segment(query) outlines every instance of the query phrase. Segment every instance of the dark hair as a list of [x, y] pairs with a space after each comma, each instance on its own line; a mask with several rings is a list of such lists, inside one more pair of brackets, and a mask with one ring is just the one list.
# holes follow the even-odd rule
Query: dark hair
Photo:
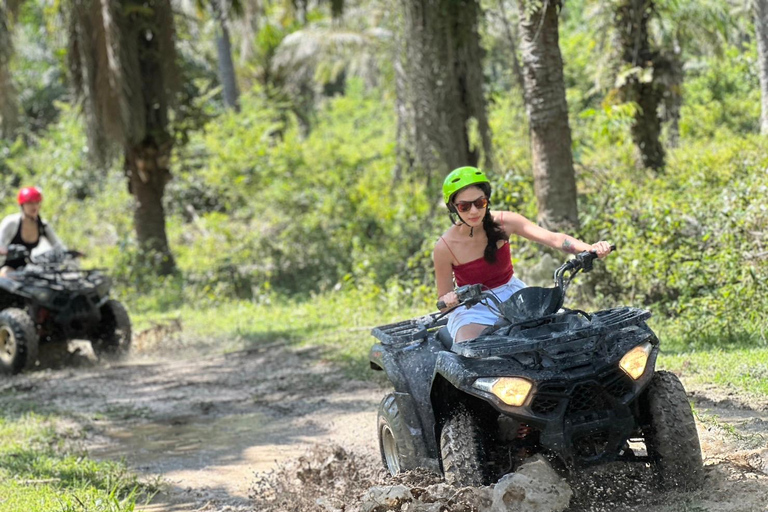
[[[489, 203], [482, 221], [482, 225], [488, 240], [483, 257], [489, 263], [496, 263], [497, 242], [501, 240], [508, 240], [509, 238], [500, 224], [494, 220], [490, 212], [490, 206], [491, 188], [489, 183], [479, 183], [470, 185], [481, 189], [489, 200]], [[456, 225], [456, 221], [452, 218], [454, 214], [458, 216], [458, 212], [453, 204], [453, 199], [457, 193], [464, 189], [460, 189], [450, 197], [449, 210], [452, 220]]]

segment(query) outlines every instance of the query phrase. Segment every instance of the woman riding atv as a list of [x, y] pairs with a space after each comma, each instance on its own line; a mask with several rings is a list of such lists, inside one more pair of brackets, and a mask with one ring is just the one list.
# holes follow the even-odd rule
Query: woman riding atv
[[[550, 231], [533, 223], [521, 215], [513, 212], [490, 210], [491, 187], [486, 175], [476, 167], [462, 167], [454, 170], [444, 179], [443, 196], [453, 224], [435, 244], [433, 256], [438, 296], [448, 309], [457, 305], [459, 301], [452, 285], [461, 286], [478, 283], [493, 291], [500, 301], [505, 301], [515, 292], [527, 285], [514, 276], [509, 246], [509, 236], [514, 234], [573, 255], [583, 251], [595, 251], [601, 259], [611, 252], [610, 244], [604, 240], [590, 245], [565, 234]], [[450, 313], [448, 327], [452, 338], [456, 343], [476, 338], [485, 328], [495, 323], [497, 317], [486, 305], [478, 304], [468, 309], [459, 308]]]
[[39, 245], [43, 236], [54, 249], [67, 250], [63, 244], [49, 224], [43, 222], [39, 215], [41, 203], [43, 199], [41, 191], [36, 187], [25, 187], [19, 190], [17, 199], [21, 209], [21, 213], [8, 215], [0, 223], [0, 255], [5, 259], [0, 270], [0, 277], [6, 277], [8, 273], [23, 267], [26, 263], [25, 257], [18, 256], [7, 258], [9, 245], [22, 245], [30, 252]]

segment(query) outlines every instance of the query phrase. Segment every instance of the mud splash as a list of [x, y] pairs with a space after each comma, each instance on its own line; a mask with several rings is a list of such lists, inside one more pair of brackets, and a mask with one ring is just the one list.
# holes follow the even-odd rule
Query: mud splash
[[572, 494], [570, 486], [554, 472], [544, 458], [535, 457], [513, 474], [506, 476], [493, 486], [457, 488], [443, 482], [442, 478], [427, 472], [408, 472], [393, 478], [383, 469], [378, 461], [356, 455], [339, 446], [314, 447], [297, 460], [281, 464], [276, 471], [257, 476], [251, 495], [255, 510], [266, 512], [303, 512], [315, 510], [329, 512], [503, 512], [517, 511], [538, 512], [561, 512], [569, 505]]

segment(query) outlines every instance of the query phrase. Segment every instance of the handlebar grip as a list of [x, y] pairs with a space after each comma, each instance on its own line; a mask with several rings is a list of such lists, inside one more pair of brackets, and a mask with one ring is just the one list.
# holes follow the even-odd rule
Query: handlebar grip
[[440, 300], [437, 303], [437, 309], [440, 310], [444, 309], [447, 307], [444, 301]]

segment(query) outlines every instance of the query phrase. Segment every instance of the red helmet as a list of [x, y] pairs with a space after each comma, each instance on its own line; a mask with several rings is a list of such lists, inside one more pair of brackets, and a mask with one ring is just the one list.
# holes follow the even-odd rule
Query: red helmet
[[41, 202], [43, 198], [41, 191], [36, 187], [24, 187], [19, 190], [17, 200], [18, 198], [18, 204], [21, 205], [31, 202]]

